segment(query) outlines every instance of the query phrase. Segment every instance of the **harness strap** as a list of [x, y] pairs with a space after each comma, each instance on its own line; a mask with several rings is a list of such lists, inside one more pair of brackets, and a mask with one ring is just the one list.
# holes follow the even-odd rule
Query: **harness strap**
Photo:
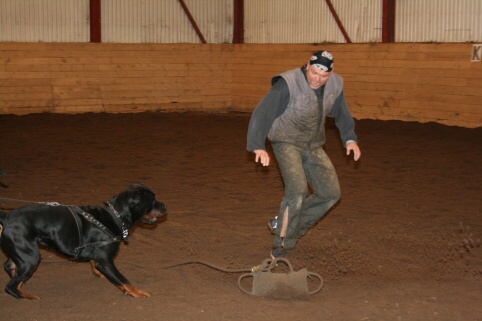
[[71, 206], [73, 210], [77, 213], [81, 214], [86, 220], [94, 224], [107, 234], [112, 238], [116, 238], [116, 236], [104, 225], [99, 221], [91, 214], [84, 211], [77, 206]]
[[110, 202], [105, 202], [105, 208], [108, 212], [112, 214], [112, 219], [113, 217], [114, 221], [119, 228], [122, 232], [122, 237], [124, 241], [128, 241], [128, 235], [129, 231], [125, 224], [121, 219], [120, 215], [114, 207]]
[[90, 247], [98, 247], [112, 243], [116, 242], [120, 242], [120, 239], [109, 239], [111, 240], [100, 241], [92, 243], [88, 243], [84, 245], [75, 248], [75, 252], [78, 254], [82, 249]]
[[[83, 242], [82, 237], [82, 221], [81, 221], [79, 216], [72, 210], [71, 206], [67, 206], [67, 207], [71, 213], [75, 220], [77, 226], [79, 241], [79, 247], [81, 247]], [[75, 251], [76, 255], [78, 252], [76, 247]]]
[[[101, 246], [116, 242], [120, 242], [121, 237], [115, 235], [104, 225], [101, 222], [94, 218], [94, 216], [84, 211], [78, 206], [67, 206], [71, 212], [77, 224], [79, 235], [79, 246], [74, 249], [76, 256], [77, 257], [82, 249], [89, 247]], [[80, 219], [77, 214], [81, 215], [88, 221], [94, 224], [110, 237], [110, 240], [106, 240], [92, 243], [83, 244], [82, 239], [82, 232], [81, 234], [82, 223]]]

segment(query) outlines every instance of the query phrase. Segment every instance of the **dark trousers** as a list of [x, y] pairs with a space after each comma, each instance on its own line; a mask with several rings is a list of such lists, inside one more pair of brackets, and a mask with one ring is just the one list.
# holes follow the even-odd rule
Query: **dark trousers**
[[[272, 144], [273, 150], [280, 168], [285, 187], [278, 217], [278, 223], [273, 244], [274, 248], [282, 246], [286, 249], [293, 249], [298, 239], [311, 227], [319, 221], [340, 198], [340, 188], [338, 178], [334, 166], [322, 146], [314, 147], [297, 145], [277, 142]], [[280, 236], [284, 214], [288, 207], [288, 227], [286, 235], [282, 241]], [[314, 192], [308, 196], [308, 184]]]

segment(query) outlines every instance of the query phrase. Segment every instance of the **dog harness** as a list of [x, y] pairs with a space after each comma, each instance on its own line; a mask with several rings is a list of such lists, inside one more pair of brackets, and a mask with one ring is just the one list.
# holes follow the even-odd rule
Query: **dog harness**
[[[93, 247], [97, 247], [105, 245], [116, 242], [120, 242], [121, 238], [127, 241], [127, 236], [128, 230], [125, 229], [123, 225], [122, 229], [123, 235], [122, 237], [114, 235], [111, 230], [110, 230], [92, 215], [84, 211], [78, 206], [67, 206], [74, 218], [76, 222], [78, 228], [79, 240], [79, 246], [74, 249], [75, 257], [76, 259], [83, 248]], [[111, 238], [108, 240], [100, 241], [91, 243], [83, 244], [82, 239], [82, 222], [77, 214], [81, 215], [88, 221], [94, 224]], [[118, 220], [115, 219], [117, 225], [119, 225], [118, 221], [120, 221], [120, 216], [114, 209], [114, 214], [117, 213], [115, 216]], [[113, 206], [109, 204], [112, 209], [113, 209]]]

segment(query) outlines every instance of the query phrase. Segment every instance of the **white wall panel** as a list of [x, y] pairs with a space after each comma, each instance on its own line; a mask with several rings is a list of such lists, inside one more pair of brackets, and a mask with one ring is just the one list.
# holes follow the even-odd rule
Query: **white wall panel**
[[482, 0], [398, 0], [396, 3], [396, 29], [395, 42], [459, 42], [482, 41]]
[[[324, 42], [339, 43], [346, 43], [345, 39], [328, 7], [325, 0], [245, 0], [245, 43], [320, 43]], [[381, 26], [382, 0], [332, 0], [333, 5], [349, 37], [352, 42], [381, 42]]]
[[352, 42], [357, 43], [381, 42], [382, 34], [382, 9], [383, 2], [380, 0], [360, 0], [356, 1], [344, 0], [332, 0], [332, 3], [346, 31]]
[[[128, 43], [200, 43], [201, 41], [178, 0], [102, 0], [102, 42]], [[227, 43], [232, 42], [233, 18], [233, 0], [186, 0], [184, 1], [202, 34], [208, 43]]]
[[90, 40], [89, 14], [89, 0], [72, 0], [68, 1], [64, 0], [0, 0], [0, 41], [5, 42], [87, 42]]
[[[245, 30], [244, 34], [246, 43], [342, 43], [346, 42], [328, 7], [325, 0], [245, 0]], [[102, 42], [135, 43], [197, 43], [201, 42], [178, 0], [101, 0]], [[0, 42], [90, 42], [89, 0], [0, 0]], [[397, 0], [395, 42], [482, 42], [482, 0]], [[336, 11], [350, 38], [353, 43], [381, 42], [382, 5], [384, 0], [331, 0]], [[233, 0], [184, 0], [202, 33], [208, 43], [231, 43], [233, 34]]]

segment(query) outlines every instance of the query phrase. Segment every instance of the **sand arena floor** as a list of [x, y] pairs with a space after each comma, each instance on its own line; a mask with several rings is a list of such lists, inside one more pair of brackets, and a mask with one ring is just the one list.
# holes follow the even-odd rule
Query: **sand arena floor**
[[[168, 207], [168, 217], [152, 229], [137, 227], [132, 231], [129, 244], [122, 244], [116, 260], [117, 267], [137, 287], [150, 293], [153, 297], [138, 299], [126, 296], [106, 280], [93, 277], [88, 263], [71, 262], [42, 249], [42, 263], [23, 289], [42, 298], [37, 301], [17, 300], [2, 291], [0, 295], [0, 320], [116, 320], [448, 320], [482, 320], [482, 167], [482, 130], [406, 122], [362, 120], [355, 121], [363, 156], [358, 164], [346, 157], [333, 121], [328, 121], [326, 149], [337, 170], [342, 188], [342, 199], [332, 211], [303, 237], [288, 257], [295, 270], [306, 268], [323, 276], [325, 284], [320, 293], [310, 296], [263, 298], [244, 294], [236, 287], [239, 274], [221, 272], [199, 264], [186, 265], [166, 270], [161, 267], [189, 260], [203, 260], [230, 269], [251, 268], [268, 257], [272, 239], [265, 223], [277, 213], [284, 187], [275, 161], [268, 169], [255, 164], [253, 155], [245, 151], [249, 114], [157, 113], [133, 114], [90, 114], [74, 115], [42, 114], [21, 116], [0, 115], [0, 168], [9, 175], [0, 179], [0, 197], [34, 201], [56, 201], [63, 204], [100, 205], [132, 183], [140, 182], [150, 187]], [[0, 207], [7, 209], [25, 205], [0, 199]], [[8, 282], [8, 274], [0, 272], [0, 287]], [[0, 263], [6, 256], [0, 252]]]

